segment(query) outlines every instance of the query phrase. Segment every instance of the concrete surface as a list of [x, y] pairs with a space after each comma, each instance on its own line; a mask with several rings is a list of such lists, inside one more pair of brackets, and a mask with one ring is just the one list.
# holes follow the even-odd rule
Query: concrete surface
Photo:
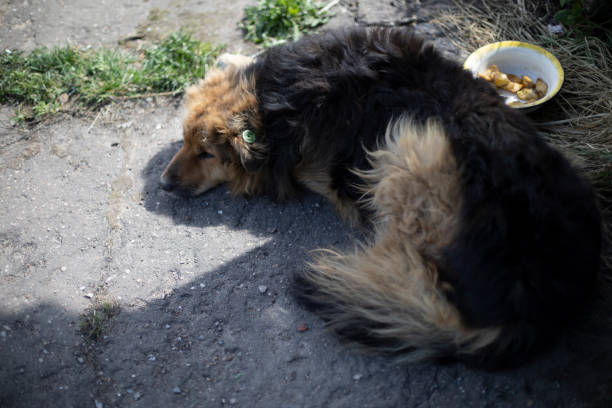
[[[321, 247], [351, 248], [358, 234], [342, 224], [322, 198], [310, 195], [297, 202], [278, 204], [264, 198], [231, 198], [223, 187], [197, 199], [183, 200], [158, 189], [159, 174], [181, 143], [180, 100], [151, 100], [112, 105], [89, 117], [64, 115], [31, 129], [19, 129], [10, 124], [11, 107], [0, 108], [0, 389], [0, 407], [581, 407], [612, 407], [612, 350], [609, 315], [603, 315], [603, 327], [588, 325], [562, 339], [556, 347], [528, 365], [514, 370], [490, 373], [473, 370], [459, 364], [400, 365], [385, 357], [360, 355], [343, 347], [315, 316], [302, 309], [290, 295], [291, 273], [302, 268], [312, 250]], [[114, 1], [32, 1], [0, 2], [0, 48], [29, 48], [67, 43], [111, 46], [140, 30], [153, 37], [186, 23], [195, 29], [199, 38], [226, 43], [233, 52], [256, 49], [242, 42], [235, 26], [247, 1], [224, 2], [186, 0]], [[428, 8], [440, 2], [413, 3], [342, 0], [330, 25], [394, 23], [418, 14], [416, 29], [440, 46], [450, 57], [461, 58], [427, 20]], [[83, 316], [98, 300], [112, 299], [121, 311], [107, 323], [100, 342], [87, 342], [78, 332]]]

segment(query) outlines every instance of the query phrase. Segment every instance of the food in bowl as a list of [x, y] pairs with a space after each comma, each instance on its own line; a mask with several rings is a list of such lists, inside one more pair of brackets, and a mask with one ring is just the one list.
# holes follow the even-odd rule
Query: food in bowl
[[478, 74], [479, 77], [494, 84], [498, 88], [514, 93], [522, 101], [515, 101], [510, 103], [527, 103], [532, 103], [545, 96], [549, 87], [541, 78], [537, 78], [535, 84], [530, 77], [526, 75], [519, 76], [513, 74], [501, 72], [497, 66], [493, 64], [484, 71]]
[[[536, 45], [518, 41], [503, 41], [486, 45], [473, 52], [464, 63], [464, 68], [472, 73], [475, 78], [494, 65], [498, 67], [499, 71], [506, 74], [507, 86], [510, 90], [496, 87], [497, 91], [505, 100], [508, 105], [514, 108], [530, 111], [535, 109], [553, 98], [559, 91], [563, 83], [564, 75], [563, 70], [559, 62], [551, 53]], [[536, 95], [538, 90], [535, 86], [538, 77], [544, 82], [538, 87], [541, 92], [546, 88], [543, 97], [539, 97], [530, 103], [519, 98], [516, 93], [525, 88], [535, 89]], [[530, 92], [522, 91], [521, 94], [528, 99], [534, 99]], [[503, 75], [497, 82], [504, 83]], [[520, 85], [515, 85], [511, 83], [519, 83], [524, 86], [520, 89]], [[520, 82], [516, 78], [520, 76]]]

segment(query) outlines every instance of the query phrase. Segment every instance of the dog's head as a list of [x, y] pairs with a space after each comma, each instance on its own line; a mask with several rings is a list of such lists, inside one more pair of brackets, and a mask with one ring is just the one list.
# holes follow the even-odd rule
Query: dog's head
[[[161, 177], [161, 185], [163, 189], [189, 195], [198, 195], [222, 183], [229, 182], [235, 193], [248, 192], [244, 180], [255, 173], [265, 164], [266, 157], [257, 107], [257, 99], [254, 93], [254, 80], [243, 68], [251, 62], [243, 57], [236, 60], [233, 56], [221, 58], [217, 68], [211, 69], [204, 80], [188, 89], [186, 93], [186, 113], [183, 125], [184, 144], [168, 165]], [[238, 184], [244, 191], [239, 191]]]

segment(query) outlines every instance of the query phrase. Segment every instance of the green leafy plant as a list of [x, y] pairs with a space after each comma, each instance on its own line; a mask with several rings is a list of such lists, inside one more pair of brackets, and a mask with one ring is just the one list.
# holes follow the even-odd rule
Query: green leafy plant
[[586, 13], [582, 0], [560, 0], [559, 2], [561, 9], [554, 14], [554, 19], [564, 25], [568, 29], [567, 36], [578, 40], [582, 40], [587, 36], [596, 36], [607, 42], [612, 47], [612, 32], [603, 26], [592, 21]]
[[244, 36], [246, 40], [268, 47], [290, 40], [296, 40], [304, 34], [313, 32], [318, 27], [328, 22], [331, 16], [325, 4], [311, 0], [260, 0], [257, 6], [245, 7], [245, 17], [238, 26], [245, 31]]
[[189, 84], [204, 76], [206, 70], [215, 60], [221, 48], [195, 39], [187, 32], [182, 30], [167, 37], [160, 43], [144, 49], [139, 55], [118, 50], [83, 50], [69, 46], [50, 49], [38, 48], [27, 54], [21, 51], [6, 50], [0, 54], [0, 103], [17, 103], [16, 120], [37, 119], [58, 111], [61, 106], [69, 103], [78, 106], [95, 107], [118, 98], [147, 96], [152, 93], [162, 93], [179, 94]]

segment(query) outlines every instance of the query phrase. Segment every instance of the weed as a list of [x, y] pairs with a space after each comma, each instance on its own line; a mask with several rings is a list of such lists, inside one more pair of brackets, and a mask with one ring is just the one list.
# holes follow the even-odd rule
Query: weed
[[245, 32], [245, 39], [266, 47], [274, 46], [287, 40], [296, 40], [304, 34], [313, 32], [318, 27], [326, 23], [331, 17], [326, 6], [319, 2], [311, 0], [260, 0], [257, 6], [245, 7], [245, 18], [238, 24]]
[[108, 329], [111, 325], [111, 319], [117, 315], [120, 311], [119, 305], [116, 302], [107, 300], [97, 302], [82, 315], [82, 319], [80, 323], [79, 330], [86, 340], [96, 342], [100, 340], [103, 336], [104, 331]]
[[560, 0], [559, 3], [561, 9], [554, 14], [554, 19], [567, 27], [567, 36], [582, 42], [586, 36], [596, 36], [609, 44], [607, 45], [612, 47], [612, 32], [601, 24], [597, 24], [588, 17], [584, 8], [583, 0]]
[[116, 50], [83, 50], [69, 46], [51, 49], [39, 48], [26, 55], [21, 51], [6, 50], [0, 54], [0, 103], [17, 103], [16, 120], [37, 119], [55, 112], [68, 101], [79, 106], [95, 107], [120, 97], [139, 97], [151, 93], [167, 92], [175, 94], [182, 92], [187, 85], [203, 77], [207, 68], [213, 63], [221, 48], [192, 38], [190, 33], [182, 30], [165, 38], [161, 43], [145, 49], [137, 56], [133, 54]]

